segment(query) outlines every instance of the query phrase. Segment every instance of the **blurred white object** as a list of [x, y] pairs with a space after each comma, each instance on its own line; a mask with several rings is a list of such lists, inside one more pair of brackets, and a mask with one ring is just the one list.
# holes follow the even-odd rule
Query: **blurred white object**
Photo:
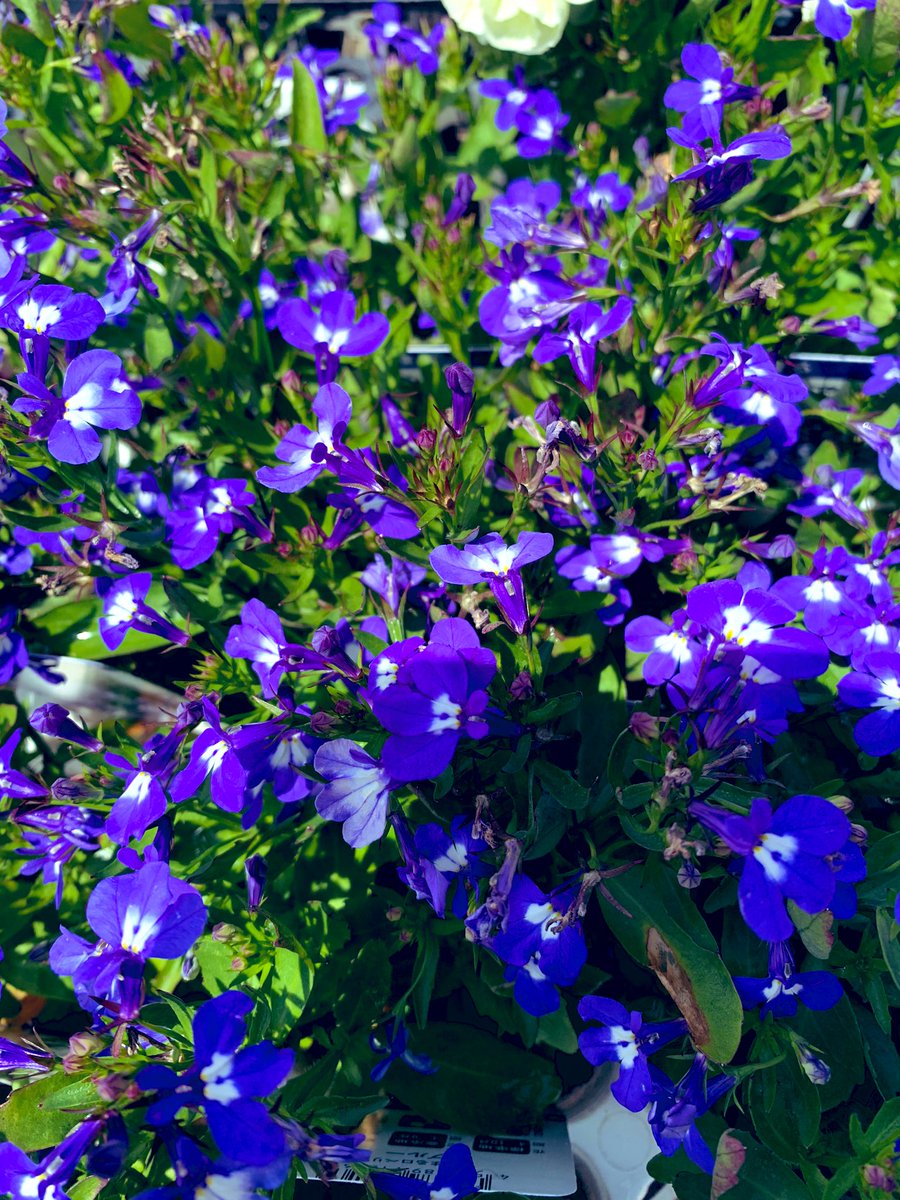
[[571, 4], [584, 4], [589, 0], [444, 0], [444, 6], [448, 14], [459, 28], [498, 49], [532, 55], [541, 54], [558, 43], [568, 22]]
[[649, 1194], [656, 1200], [676, 1200], [674, 1191], [667, 1185], [658, 1191], [650, 1190], [658, 1186], [646, 1170], [646, 1163], [659, 1152], [644, 1113], [631, 1113], [618, 1104], [609, 1090], [611, 1076], [608, 1069], [600, 1068], [588, 1083], [565, 1096], [559, 1105], [567, 1117], [570, 1141], [574, 1156], [581, 1194], [588, 1200], [642, 1200]]
[[[19, 704], [28, 713], [46, 703], [59, 703], [91, 729], [102, 721], [121, 721], [128, 724], [161, 725], [173, 721], [182, 696], [130, 674], [90, 660], [66, 656], [46, 656], [40, 663], [42, 673], [30, 667], [25, 668], [13, 680], [11, 687]], [[51, 682], [47, 676], [58, 677], [59, 682]]]

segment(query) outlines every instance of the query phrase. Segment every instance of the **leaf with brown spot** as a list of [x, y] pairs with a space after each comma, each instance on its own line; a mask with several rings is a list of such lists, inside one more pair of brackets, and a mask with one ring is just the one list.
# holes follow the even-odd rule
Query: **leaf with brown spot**
[[717, 1147], [710, 1194], [710, 1200], [717, 1200], [728, 1191], [735, 1187], [739, 1181], [739, 1171], [746, 1158], [747, 1151], [743, 1143], [733, 1135], [734, 1130], [726, 1130], [720, 1138]]
[[679, 961], [675, 953], [655, 927], [651, 927], [647, 933], [646, 947], [648, 964], [651, 968], [678, 1008], [687, 1023], [694, 1044], [703, 1045], [708, 1041], [710, 1030], [707, 1018], [697, 1001], [690, 978]]

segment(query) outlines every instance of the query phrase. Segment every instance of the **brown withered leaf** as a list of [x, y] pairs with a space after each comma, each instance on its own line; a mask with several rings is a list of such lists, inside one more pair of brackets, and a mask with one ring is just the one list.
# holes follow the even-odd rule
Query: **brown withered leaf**
[[691, 981], [681, 965], [674, 951], [655, 927], [650, 927], [647, 933], [646, 946], [648, 963], [678, 1008], [687, 1023], [692, 1040], [699, 1045], [706, 1043], [710, 1033], [709, 1024], [706, 1016], [696, 999]]

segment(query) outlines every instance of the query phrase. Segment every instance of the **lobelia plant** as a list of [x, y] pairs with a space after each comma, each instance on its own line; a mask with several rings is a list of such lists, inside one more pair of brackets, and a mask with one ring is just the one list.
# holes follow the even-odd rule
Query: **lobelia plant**
[[[378, 2], [365, 26], [373, 74], [364, 85], [315, 36], [321, 13], [302, 5], [220, 21], [199, 7], [104, 1], [79, 11], [43, 0], [5, 10], [0, 31], [0, 685], [2, 827], [0, 1192], [20, 1200], [292, 1198], [298, 1179], [358, 1179], [396, 1200], [462, 1200], [483, 1185], [471, 1135], [532, 1123], [565, 1092], [608, 1070], [614, 1100], [646, 1121], [659, 1150], [648, 1169], [683, 1199], [879, 1200], [900, 1186], [900, 1061], [893, 1036], [900, 999], [900, 532], [900, 346], [896, 331], [894, 0], [606, 4], [549, 5], [447, 4], [458, 26]], [[442, 1155], [413, 1179], [381, 1169], [367, 1119], [393, 1101], [452, 1129]], [[140, 702], [123, 705], [110, 664], [130, 671]], [[810, 359], [845, 364], [844, 387], [808, 369]]]

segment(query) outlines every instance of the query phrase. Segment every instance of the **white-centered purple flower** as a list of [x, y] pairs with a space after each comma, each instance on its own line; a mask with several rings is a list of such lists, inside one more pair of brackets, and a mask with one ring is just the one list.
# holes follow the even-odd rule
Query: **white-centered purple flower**
[[0, 798], [7, 798], [15, 800], [37, 798], [46, 794], [45, 788], [17, 770], [12, 765], [12, 759], [21, 741], [23, 734], [21, 728], [13, 731], [0, 748]]
[[323, 295], [317, 313], [304, 299], [294, 298], [286, 301], [278, 308], [277, 323], [281, 334], [288, 343], [315, 358], [318, 382], [323, 385], [335, 380], [342, 358], [367, 357], [379, 349], [390, 332], [389, 320], [381, 313], [368, 313], [356, 320], [356, 300], [349, 291], [336, 290]]
[[242, 479], [201, 477], [191, 486], [176, 494], [166, 511], [166, 528], [173, 561], [183, 569], [191, 569], [210, 559], [218, 547], [220, 537], [241, 528], [264, 543], [272, 541], [273, 533], [251, 510], [256, 498]]
[[852, 18], [855, 12], [875, 10], [877, 0], [802, 0], [802, 20], [813, 21], [817, 30], [822, 36], [838, 41], [845, 39], [851, 32], [853, 23]]
[[255, 1004], [249, 996], [237, 991], [227, 991], [203, 1003], [195, 1013], [192, 1026], [194, 1057], [193, 1065], [178, 1072], [159, 1062], [144, 1067], [135, 1078], [140, 1088], [157, 1093], [146, 1114], [147, 1123], [155, 1128], [169, 1126], [181, 1108], [200, 1108], [205, 1115], [211, 1135], [220, 1150], [234, 1160], [251, 1164], [267, 1164], [285, 1152], [285, 1133], [258, 1097], [268, 1097], [285, 1082], [293, 1064], [293, 1051], [277, 1049], [269, 1040], [242, 1046], [247, 1036], [246, 1021]]
[[18, 612], [14, 606], [10, 605], [0, 609], [0, 684], [8, 683], [22, 670], [28, 665], [28, 652], [23, 637], [15, 628]]
[[140, 839], [149, 828], [161, 820], [167, 810], [167, 801], [161, 778], [168, 770], [170, 763], [169, 756], [165, 754], [139, 755], [137, 765], [116, 753], [107, 753], [106, 760], [123, 781], [125, 786], [113, 805], [106, 822], [105, 830], [110, 840], [124, 846], [132, 839]]
[[591, 393], [598, 387], [600, 371], [596, 364], [596, 352], [598, 343], [604, 339], [610, 338], [622, 328], [632, 316], [633, 303], [628, 297], [619, 297], [607, 313], [597, 303], [589, 302], [580, 305], [570, 313], [566, 333], [546, 333], [541, 336], [532, 352], [535, 362], [542, 363], [553, 361], [563, 355], [567, 355], [578, 382]]
[[762, 978], [735, 976], [734, 982], [744, 1007], [748, 1009], [760, 1006], [760, 1014], [776, 1017], [792, 1017], [796, 1015], [799, 1003], [814, 1011], [823, 1011], [834, 1007], [841, 999], [843, 990], [837, 976], [825, 971], [797, 972], [788, 942], [773, 942], [769, 949], [768, 975]]
[[349, 395], [338, 384], [328, 383], [320, 388], [311, 408], [317, 419], [317, 428], [313, 430], [303, 425], [296, 425], [282, 438], [274, 454], [284, 465], [259, 468], [256, 477], [260, 482], [280, 492], [297, 492], [318, 477], [329, 465], [330, 456], [339, 456], [346, 452], [343, 442], [352, 414], [352, 405]]
[[528, 613], [521, 571], [523, 567], [546, 556], [553, 549], [553, 537], [550, 533], [525, 532], [519, 534], [516, 543], [508, 546], [498, 534], [492, 533], [460, 547], [449, 545], [440, 546], [431, 552], [429, 560], [434, 571], [444, 582], [459, 585], [471, 585], [481, 582], [488, 582], [500, 609], [513, 631], [521, 636], [528, 627]]
[[863, 394], [871, 396], [884, 394], [900, 383], [900, 356], [885, 354], [876, 357], [873, 362], [871, 374], [862, 387]]
[[343, 839], [353, 848], [362, 848], [381, 838], [387, 821], [392, 783], [390, 774], [358, 744], [347, 739], [339, 739], [320, 745], [313, 761], [314, 769], [327, 781], [315, 798], [316, 811], [326, 819], [341, 822]]
[[714, 1156], [694, 1123], [738, 1082], [733, 1076], [721, 1075], [709, 1080], [707, 1073], [707, 1061], [704, 1055], [697, 1054], [689, 1071], [676, 1085], [665, 1075], [651, 1066], [653, 1084], [651, 1109], [648, 1115], [650, 1126], [658, 1147], [664, 1156], [671, 1157], [682, 1146], [689, 1159], [708, 1174], [712, 1174], [715, 1163]]
[[749, 927], [764, 941], [786, 941], [795, 930], [784, 903], [789, 899], [805, 912], [816, 914], [828, 908], [835, 892], [835, 876], [826, 859], [843, 848], [850, 836], [850, 824], [844, 813], [829, 801], [815, 795], [797, 795], [784, 802], [774, 813], [768, 799], [754, 798], [748, 816], [729, 813], [700, 801], [692, 802], [688, 811], [706, 828], [721, 837], [732, 852], [744, 858], [738, 892], [740, 911]]
[[248, 776], [239, 756], [234, 732], [225, 728], [215, 704], [207, 697], [202, 699], [203, 715], [208, 727], [197, 735], [191, 748], [188, 764], [171, 780], [170, 793], [172, 800], [177, 803], [196, 795], [205, 781], [209, 779], [210, 795], [215, 805], [227, 812], [239, 812], [245, 805]]
[[98, 579], [96, 584], [97, 592], [103, 602], [103, 612], [98, 621], [101, 637], [108, 649], [115, 650], [122, 644], [127, 633], [131, 629], [156, 636], [177, 644], [186, 645], [190, 642], [190, 636], [165, 619], [146, 602], [153, 580], [151, 572], [139, 572], [117, 580]]
[[611, 1087], [612, 1094], [623, 1107], [633, 1112], [641, 1112], [649, 1101], [652, 1087], [648, 1056], [675, 1039], [687, 1034], [687, 1023], [682, 1019], [661, 1023], [645, 1023], [640, 1012], [630, 1011], [617, 1001], [595, 996], [586, 996], [579, 1002], [578, 1011], [583, 1020], [601, 1023], [602, 1028], [589, 1028], [578, 1036], [580, 1051], [591, 1064], [609, 1063], [618, 1064], [619, 1072]]
[[[35, 278], [28, 281], [27, 290], [16, 289], [15, 295], [0, 311], [0, 326], [16, 333], [19, 338], [20, 348], [30, 374], [42, 382], [46, 373], [51, 338], [75, 342], [90, 338], [107, 317], [101, 304], [91, 296], [74, 292], [71, 288], [61, 285], [39, 283]], [[103, 350], [90, 353], [108, 354]]]
[[708, 44], [689, 43], [682, 49], [681, 60], [684, 70], [694, 80], [682, 80], [669, 86], [664, 97], [665, 106], [685, 114], [682, 123], [685, 134], [697, 142], [718, 136], [723, 116], [724, 104], [753, 97], [758, 89], [734, 83], [734, 69], [725, 66], [716, 48]]
[[123, 369], [121, 358], [105, 350], [90, 350], [78, 356], [67, 366], [59, 399], [52, 393], [37, 374], [27, 373], [18, 375], [18, 383], [26, 394], [12, 405], [19, 412], [38, 415], [30, 428], [30, 438], [46, 438], [48, 451], [60, 462], [82, 464], [95, 460], [101, 454], [102, 442], [96, 430], [130, 429], [140, 422], [142, 402], [122, 376]]
[[864, 659], [864, 669], [851, 671], [838, 681], [838, 696], [843, 705], [850, 708], [871, 710], [856, 722], [853, 735], [861, 749], [875, 758], [890, 754], [900, 748], [900, 654], [892, 650], [871, 652]]

